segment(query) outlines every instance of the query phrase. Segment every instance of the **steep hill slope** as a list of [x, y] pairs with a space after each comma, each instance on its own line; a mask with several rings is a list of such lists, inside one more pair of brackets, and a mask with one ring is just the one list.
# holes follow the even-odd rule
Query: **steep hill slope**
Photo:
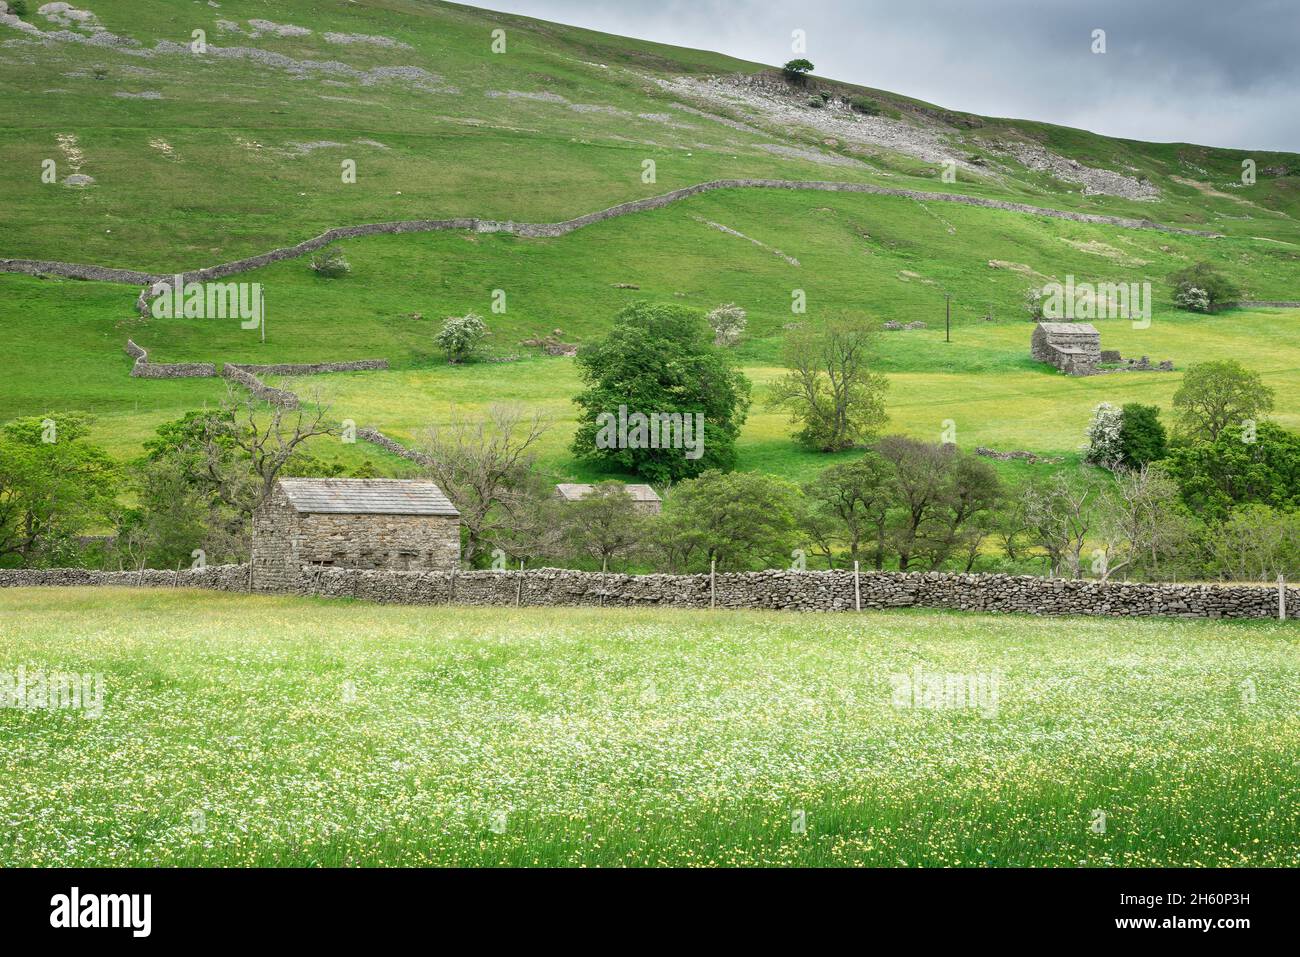
[[[1167, 403], [1178, 374], [1067, 381], [1029, 360], [1021, 300], [1026, 285], [1049, 278], [1154, 283], [1157, 305], [1150, 330], [1103, 323], [1106, 347], [1187, 362], [1239, 354], [1278, 388], [1282, 420], [1300, 422], [1300, 325], [1293, 311], [1196, 318], [1171, 310], [1165, 276], [1196, 259], [1219, 263], [1256, 299], [1300, 299], [1300, 157], [1117, 140], [1044, 124], [957, 114], [927, 103], [816, 78], [794, 89], [762, 65], [448, 4], [424, 2], [225, 2], [90, 0], [80, 9], [58, 2], [0, 14], [0, 78], [9, 108], [0, 124], [0, 195], [5, 207], [0, 257], [86, 263], [157, 273], [204, 267], [294, 244], [338, 225], [461, 217], [548, 223], [711, 180], [743, 178], [849, 182], [1132, 219], [1223, 235], [1214, 239], [893, 196], [787, 190], [721, 190], [549, 239], [461, 231], [346, 240], [351, 276], [323, 282], [295, 258], [241, 275], [266, 287], [270, 313], [266, 344], [231, 322], [139, 319], [133, 286], [0, 274], [0, 342], [21, 359], [0, 387], [0, 418], [80, 407], [99, 413], [100, 438], [128, 456], [159, 422], [222, 394], [218, 380], [129, 380], [128, 335], [162, 361], [304, 362], [383, 356], [394, 370], [312, 381], [334, 401], [334, 413], [406, 438], [449, 408], [514, 397], [546, 405], [564, 422], [575, 387], [569, 359], [539, 358], [517, 341], [559, 329], [574, 343], [600, 333], [621, 303], [643, 296], [707, 307], [734, 300], [751, 311], [751, 335], [740, 354], [759, 384], [770, 378], [795, 288], [807, 292], [810, 317], [848, 308], [931, 328], [892, 334], [885, 346], [894, 426], [930, 437], [951, 417], [963, 441], [1069, 454], [1092, 405], [1106, 397]], [[494, 289], [507, 293], [506, 314], [491, 315], [493, 352], [523, 361], [448, 369], [433, 352], [432, 333], [442, 315], [488, 308]], [[826, 460], [792, 450], [784, 421], [759, 405], [744, 436], [741, 464], [802, 476]], [[564, 452], [567, 426], [553, 435], [547, 462], [559, 474], [579, 474]], [[955, 342], [943, 343], [944, 293], [954, 298]], [[380, 457], [373, 449], [335, 448], [341, 458]], [[1241, 184], [1244, 158], [1255, 161], [1258, 182]], [[54, 182], [42, 182], [43, 161], [54, 160]], [[493, 52], [494, 30], [504, 30], [505, 52]], [[355, 162], [356, 182], [344, 182], [344, 161]], [[868, 116], [845, 99], [870, 98]]]

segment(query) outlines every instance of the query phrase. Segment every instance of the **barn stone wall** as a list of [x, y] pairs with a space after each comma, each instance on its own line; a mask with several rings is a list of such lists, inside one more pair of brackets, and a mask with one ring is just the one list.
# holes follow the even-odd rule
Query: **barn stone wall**
[[382, 569], [396, 571], [412, 571], [449, 569], [460, 560], [460, 527], [458, 518], [438, 515], [397, 515], [316, 513], [299, 516], [298, 558], [303, 565], [327, 564], [349, 569]]
[[[1020, 576], [937, 573], [863, 573], [859, 582], [863, 610], [914, 607], [1047, 615], [1078, 615], [1204, 619], [1266, 619], [1278, 616], [1277, 587], [1242, 585], [1178, 585], [1077, 581]], [[711, 599], [709, 575], [619, 575], [552, 569], [530, 571], [402, 572], [309, 568], [292, 576], [280, 592], [416, 605], [595, 606], [710, 608]], [[804, 611], [852, 611], [855, 607], [853, 573], [845, 572], [767, 572], [720, 574], [715, 578], [717, 608]], [[227, 566], [197, 571], [98, 572], [79, 570], [0, 570], [0, 586], [68, 585], [179, 586], [240, 590], [247, 588], [247, 566]], [[1300, 616], [1300, 587], [1286, 588], [1288, 616]], [[254, 587], [267, 588], [265, 579]]]

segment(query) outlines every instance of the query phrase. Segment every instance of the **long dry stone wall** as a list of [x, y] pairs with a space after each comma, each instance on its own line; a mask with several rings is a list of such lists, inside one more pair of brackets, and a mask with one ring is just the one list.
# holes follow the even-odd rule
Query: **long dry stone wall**
[[175, 571], [151, 569], [140, 571], [106, 571], [82, 569], [0, 569], [0, 587], [35, 587], [39, 586], [62, 587], [93, 586], [142, 587], [177, 587], [200, 588], [224, 591], [245, 591], [249, 587], [248, 565], [223, 565]]
[[431, 463], [428, 457], [417, 451], [409, 448], [382, 434], [379, 430], [369, 427], [364, 427], [357, 430], [356, 434], [358, 438], [382, 448], [395, 455], [423, 466], [427, 466]]
[[299, 400], [296, 394], [290, 391], [267, 386], [257, 376], [240, 366], [228, 363], [223, 366], [222, 373], [223, 377], [240, 385], [252, 392], [257, 398], [285, 409], [296, 409], [299, 405]]
[[[337, 227], [296, 245], [275, 249], [263, 254], [181, 273], [185, 282], [201, 282], [223, 278], [310, 253], [339, 240], [372, 235], [462, 230], [484, 233], [504, 232], [526, 237], [558, 237], [588, 225], [637, 212], [657, 209], [710, 190], [753, 188], [845, 192], [904, 198], [924, 202], [946, 202], [1065, 220], [1135, 229], [1147, 229], [1208, 238], [1222, 238], [1221, 233], [1165, 225], [1149, 220], [1061, 210], [961, 194], [893, 188], [861, 183], [759, 179], [728, 179], [702, 183], [656, 196], [621, 204], [560, 223], [534, 224], [471, 218], [405, 221]], [[0, 271], [34, 275], [47, 274], [149, 286], [168, 275], [72, 263], [19, 259], [0, 259]], [[137, 309], [147, 311], [147, 288], [137, 300]]]
[[353, 361], [297, 364], [238, 364], [238, 368], [255, 375], [304, 376], [339, 372], [358, 371], [386, 370], [390, 367], [387, 359], [366, 359]]
[[218, 374], [213, 363], [149, 363], [147, 351], [128, 338], [125, 348], [126, 353], [136, 359], [129, 375], [133, 377], [159, 379], [169, 379], [199, 377], [214, 377]]
[[[800, 611], [855, 611], [855, 575], [845, 571], [807, 572], [777, 571], [719, 574], [711, 585], [710, 575], [621, 575], [550, 569], [530, 571], [406, 572], [308, 568], [279, 592], [415, 605], [572, 606], [757, 609]], [[1048, 615], [1260, 619], [1278, 617], [1278, 592], [1275, 587], [1109, 583], [1018, 576], [935, 573], [864, 573], [859, 580], [860, 606], [865, 610], [913, 607]], [[248, 586], [248, 566], [218, 566], [196, 571], [101, 572], [77, 570], [0, 570], [0, 586], [107, 585], [155, 587], [198, 587], [241, 591]], [[1300, 614], [1300, 587], [1285, 588], [1289, 616]]]

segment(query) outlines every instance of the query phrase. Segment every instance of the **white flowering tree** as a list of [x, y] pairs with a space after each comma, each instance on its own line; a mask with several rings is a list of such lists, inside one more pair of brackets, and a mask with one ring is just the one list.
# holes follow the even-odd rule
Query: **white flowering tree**
[[714, 344], [720, 346], [732, 346], [739, 342], [746, 328], [747, 322], [747, 314], [745, 310], [733, 303], [727, 303], [709, 312], [706, 317], [715, 334]]
[[1085, 459], [1088, 463], [1111, 468], [1123, 458], [1121, 443], [1121, 432], [1123, 421], [1123, 409], [1103, 401], [1094, 410], [1092, 419], [1087, 429], [1088, 444], [1085, 448]]
[[480, 316], [471, 312], [463, 316], [446, 318], [441, 329], [435, 338], [436, 343], [447, 355], [449, 363], [456, 364], [472, 356], [487, 333], [486, 323]]

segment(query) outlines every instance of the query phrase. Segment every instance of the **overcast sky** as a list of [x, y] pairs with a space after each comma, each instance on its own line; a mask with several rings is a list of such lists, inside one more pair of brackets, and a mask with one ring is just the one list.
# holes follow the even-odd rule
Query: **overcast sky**
[[[947, 107], [986, 115], [1036, 119], [1127, 138], [1300, 152], [1300, 0], [817, 0], [477, 0], [477, 5], [634, 37], [720, 52], [774, 65], [792, 58], [791, 35], [796, 28], [807, 32], [807, 54], [821, 75], [905, 94]], [[1093, 30], [1105, 30], [1106, 53], [1093, 54]]]

